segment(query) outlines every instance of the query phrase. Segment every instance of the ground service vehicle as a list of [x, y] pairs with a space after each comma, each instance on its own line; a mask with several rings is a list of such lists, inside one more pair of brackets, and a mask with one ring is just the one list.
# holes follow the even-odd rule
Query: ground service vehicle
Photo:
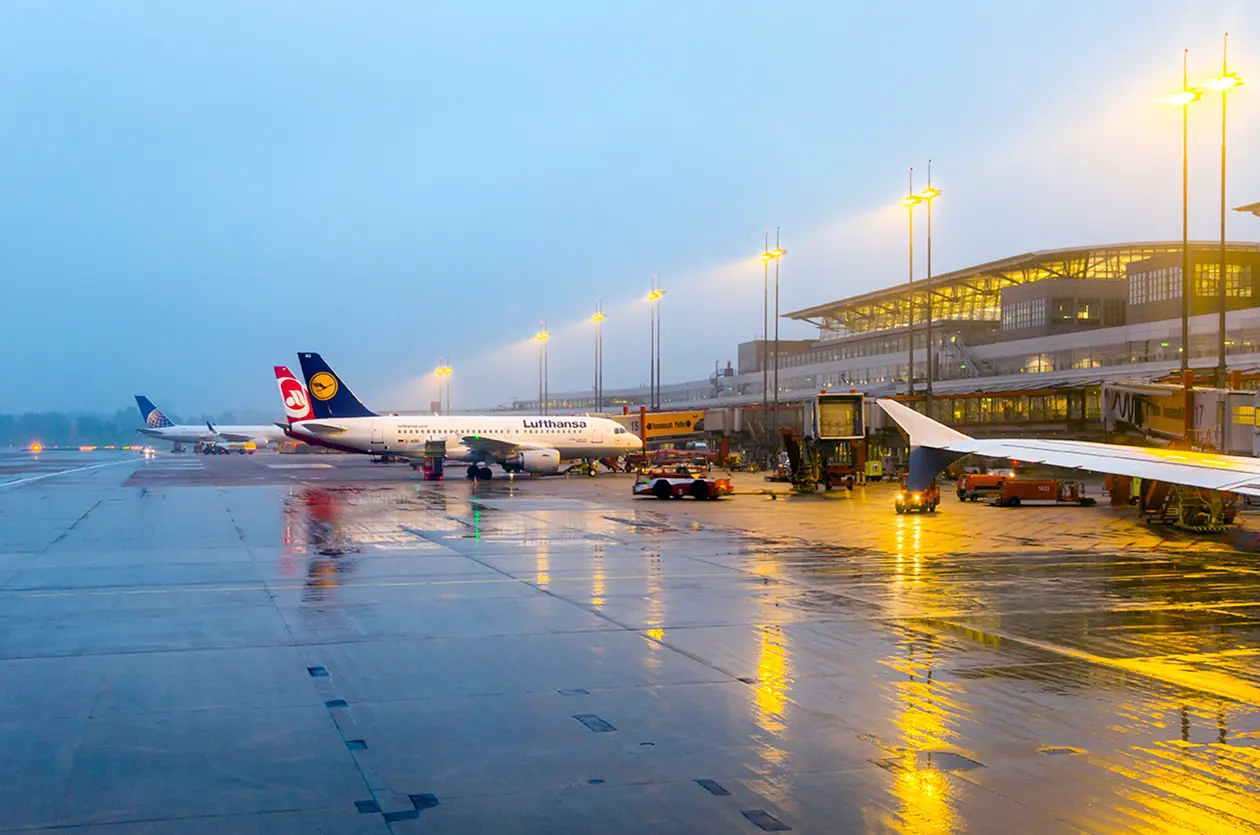
[[1081, 506], [1093, 506], [1097, 500], [1084, 495], [1083, 486], [1080, 482], [1064, 482], [1056, 480], [1043, 480], [1008, 478], [1002, 482], [992, 501], [995, 506], [1007, 507], [1030, 503], [1053, 504], [1075, 504]]
[[680, 498], [691, 496], [697, 499], [713, 499], [732, 494], [733, 488], [729, 479], [713, 477], [705, 469], [683, 466], [673, 468], [650, 470], [639, 475], [636, 479], [632, 493], [637, 496], [654, 496], [659, 499]]
[[940, 491], [934, 479], [925, 490], [917, 491], [911, 491], [907, 489], [907, 478], [903, 476], [900, 489], [895, 500], [895, 508], [897, 513], [901, 514], [913, 511], [934, 513], [940, 502]]
[[970, 501], [975, 502], [1000, 490], [1003, 483], [1008, 478], [1007, 474], [991, 473], [964, 473], [958, 478], [957, 489], [957, 496], [960, 501]]

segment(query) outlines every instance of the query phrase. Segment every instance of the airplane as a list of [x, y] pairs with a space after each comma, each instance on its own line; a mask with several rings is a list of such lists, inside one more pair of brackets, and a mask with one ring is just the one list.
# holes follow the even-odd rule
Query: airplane
[[314, 418], [295, 421], [288, 426], [290, 437], [310, 438], [367, 453], [422, 460], [429, 442], [443, 443], [447, 459], [468, 462], [469, 478], [491, 478], [490, 464], [497, 463], [510, 473], [552, 474], [560, 471], [561, 460], [592, 460], [619, 456], [642, 449], [642, 441], [610, 418], [581, 416], [438, 416], [378, 414], [365, 407], [318, 353], [300, 353], [299, 357]]
[[208, 422], [204, 425], [176, 425], [145, 396], [136, 395], [135, 399], [145, 424], [145, 428], [137, 429], [139, 433], [158, 440], [172, 441], [172, 452], [182, 452], [184, 443], [193, 444], [202, 442], [231, 443], [253, 442], [260, 448], [283, 441], [284, 435], [277, 427], [262, 425], [252, 425], [214, 426]]
[[911, 451], [907, 490], [922, 491], [951, 462], [967, 454], [1009, 459], [1202, 488], [1260, 498], [1260, 459], [1212, 453], [1140, 447], [1081, 441], [1013, 438], [976, 439], [948, 427], [896, 401], [881, 398], [876, 403], [909, 434]]

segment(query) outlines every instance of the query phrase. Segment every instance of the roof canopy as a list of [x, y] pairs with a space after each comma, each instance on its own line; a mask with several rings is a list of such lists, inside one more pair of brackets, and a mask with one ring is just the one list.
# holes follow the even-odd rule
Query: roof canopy
[[[786, 318], [809, 322], [834, 336], [904, 327], [912, 322], [924, 321], [930, 292], [933, 319], [941, 320], [1000, 321], [1000, 292], [1003, 287], [1052, 278], [1087, 279], [1124, 279], [1126, 264], [1164, 254], [1180, 252], [1181, 241], [1117, 244], [1030, 252], [935, 276], [929, 281], [914, 281], [913, 290], [905, 284], [787, 313]], [[1260, 252], [1260, 243], [1233, 242], [1226, 245], [1232, 251]], [[1189, 244], [1193, 250], [1217, 250], [1220, 242], [1196, 241]]]

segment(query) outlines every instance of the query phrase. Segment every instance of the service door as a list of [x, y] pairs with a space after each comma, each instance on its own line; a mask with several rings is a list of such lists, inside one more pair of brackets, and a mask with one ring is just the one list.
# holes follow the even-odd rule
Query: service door
[[384, 428], [380, 419], [372, 419], [371, 440], [371, 444], [376, 445], [383, 445], [384, 441], [383, 432]]

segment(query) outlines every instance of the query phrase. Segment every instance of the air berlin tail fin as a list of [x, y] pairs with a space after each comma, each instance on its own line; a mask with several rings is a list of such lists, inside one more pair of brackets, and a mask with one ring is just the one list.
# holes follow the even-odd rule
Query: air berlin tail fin
[[313, 419], [314, 415], [306, 388], [286, 366], [273, 366], [286, 415], [289, 424]]

